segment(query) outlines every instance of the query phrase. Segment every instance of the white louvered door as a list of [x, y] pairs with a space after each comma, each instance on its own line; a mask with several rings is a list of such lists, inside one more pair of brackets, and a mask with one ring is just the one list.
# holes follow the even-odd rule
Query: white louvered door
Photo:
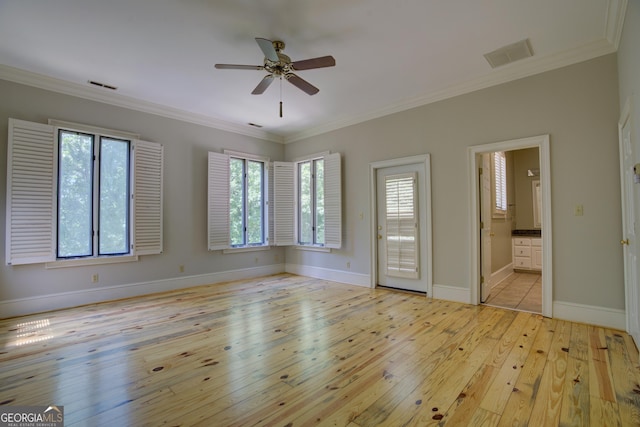
[[54, 261], [55, 256], [57, 193], [56, 186], [57, 164], [57, 147], [52, 126], [13, 119], [9, 119], [9, 138], [7, 164], [6, 262], [13, 265]]
[[420, 292], [427, 292], [427, 283], [424, 268], [426, 268], [426, 257], [422, 250], [422, 245], [424, 238], [424, 215], [420, 215], [422, 210], [426, 211], [425, 203], [420, 196], [426, 190], [420, 188], [420, 183], [425, 181], [419, 177], [424, 172], [419, 165], [405, 165], [377, 169], [377, 225], [378, 285]]

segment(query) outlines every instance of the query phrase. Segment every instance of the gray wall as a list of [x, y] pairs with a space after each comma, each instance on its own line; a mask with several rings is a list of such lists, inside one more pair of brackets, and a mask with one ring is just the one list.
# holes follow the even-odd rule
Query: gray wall
[[628, 99], [632, 99], [633, 107], [633, 124], [634, 132], [638, 146], [635, 153], [640, 153], [640, 57], [638, 43], [640, 39], [640, 2], [636, 0], [631, 0], [628, 3], [623, 30], [618, 52], [619, 84], [620, 111]]
[[[619, 309], [624, 309], [622, 253], [619, 243], [621, 224], [617, 124], [619, 111], [617, 62], [615, 53], [589, 61], [413, 109], [288, 144], [285, 149], [286, 158], [291, 159], [324, 150], [343, 152], [344, 249], [328, 254], [287, 249], [286, 258], [288, 263], [345, 271], [347, 261], [354, 273], [369, 274], [370, 260], [369, 163], [389, 159], [425, 153], [431, 153], [433, 239], [433, 283], [470, 289], [469, 220], [469, 200], [467, 150], [469, 146], [545, 134], [550, 134], [554, 300]], [[573, 217], [573, 207], [577, 204], [584, 205], [584, 217]], [[359, 212], [364, 212], [364, 219], [359, 219]]]
[[[276, 264], [284, 260], [282, 248], [256, 253], [226, 255], [206, 252], [206, 152], [228, 148], [287, 160], [326, 150], [343, 153], [343, 188], [344, 248], [329, 254], [286, 249], [286, 263], [368, 275], [370, 270], [369, 162], [427, 153], [431, 154], [434, 283], [469, 290], [469, 200], [467, 150], [469, 146], [550, 133], [553, 219], [554, 300], [623, 309], [622, 252], [619, 243], [621, 225], [617, 130], [619, 111], [617, 58], [614, 54], [341, 129], [284, 146], [256, 139], [7, 82], [0, 81], [0, 243], [5, 239], [5, 214], [7, 121], [9, 117], [41, 122], [53, 118], [140, 133], [144, 139], [165, 144], [165, 252], [161, 255], [144, 257], [138, 263], [46, 270], [43, 265], [9, 267], [0, 261], [0, 301], [179, 277], [178, 265], [185, 264], [187, 276]], [[635, 65], [624, 66], [625, 82], [620, 93], [638, 89], [637, 57], [629, 46], [621, 64], [630, 57]], [[584, 205], [584, 217], [572, 216], [575, 204]], [[89, 283], [94, 272], [101, 276], [98, 284]], [[638, 17], [637, 6], [629, 5], [631, 16]], [[0, 260], [4, 260], [4, 245], [0, 245]]]
[[[282, 160], [284, 153], [283, 145], [223, 131], [64, 95], [0, 80], [0, 243], [0, 301], [146, 282], [283, 263], [284, 251], [280, 248], [258, 252], [222, 255], [220, 251], [207, 252], [207, 152], [229, 149], [268, 156], [273, 160]], [[9, 117], [44, 123], [51, 118], [138, 133], [143, 139], [164, 144], [165, 151], [164, 200], [164, 251], [161, 255], [143, 256], [139, 262], [46, 270], [43, 264], [17, 266], [6, 266], [5, 261], [5, 220], [7, 141], [7, 127]], [[91, 275], [99, 273], [99, 283], [91, 284]], [[185, 273], [179, 273], [179, 265], [185, 265]]]
[[527, 176], [527, 169], [540, 169], [539, 154], [539, 150], [536, 148], [533, 149], [519, 150], [514, 151], [514, 174], [515, 196], [515, 227], [519, 229], [534, 229], [532, 180], [540, 180], [540, 176], [534, 177]]

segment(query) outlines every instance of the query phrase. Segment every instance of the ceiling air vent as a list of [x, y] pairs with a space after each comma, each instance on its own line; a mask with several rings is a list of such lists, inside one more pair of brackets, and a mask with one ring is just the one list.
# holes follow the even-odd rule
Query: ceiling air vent
[[533, 56], [533, 53], [531, 49], [529, 39], [525, 39], [520, 41], [500, 48], [484, 55], [484, 56], [491, 66], [493, 68], [495, 68], [519, 60]]
[[88, 83], [95, 86], [111, 90], [115, 91], [116, 89], [117, 91], [117, 87], [103, 83], [91, 80], [89, 80]]

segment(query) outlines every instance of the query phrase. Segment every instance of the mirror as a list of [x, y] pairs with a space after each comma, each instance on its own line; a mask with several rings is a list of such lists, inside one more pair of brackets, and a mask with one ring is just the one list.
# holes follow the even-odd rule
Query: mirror
[[533, 222], [534, 228], [542, 228], [541, 201], [541, 189], [540, 180], [533, 180], [532, 183], [533, 207]]

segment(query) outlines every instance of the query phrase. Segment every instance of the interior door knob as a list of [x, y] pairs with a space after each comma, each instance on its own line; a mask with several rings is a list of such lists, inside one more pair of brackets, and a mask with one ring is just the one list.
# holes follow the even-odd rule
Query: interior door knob
[[382, 235], [380, 234], [378, 234], [378, 239], [382, 239]]
[[620, 241], [621, 245], [629, 245], [629, 240], [628, 238]]

